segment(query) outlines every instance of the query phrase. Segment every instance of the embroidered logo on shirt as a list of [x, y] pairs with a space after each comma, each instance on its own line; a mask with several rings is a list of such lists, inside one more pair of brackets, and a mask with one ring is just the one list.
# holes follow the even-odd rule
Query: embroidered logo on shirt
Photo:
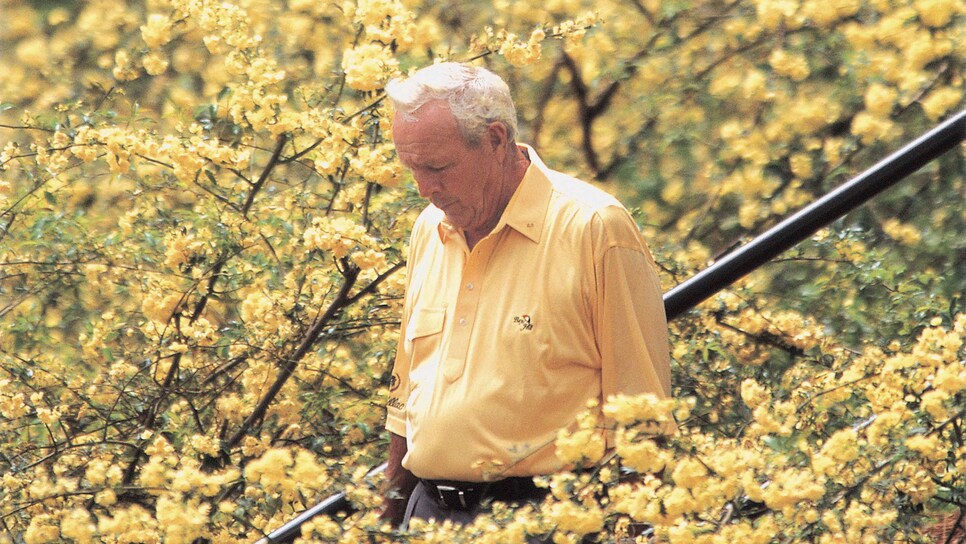
[[513, 321], [520, 326], [520, 330], [531, 330], [533, 327], [530, 316], [525, 314], [525, 315], [513, 317]]
[[399, 375], [394, 373], [390, 378], [389, 391], [394, 391], [398, 388], [400, 384], [400, 380]]

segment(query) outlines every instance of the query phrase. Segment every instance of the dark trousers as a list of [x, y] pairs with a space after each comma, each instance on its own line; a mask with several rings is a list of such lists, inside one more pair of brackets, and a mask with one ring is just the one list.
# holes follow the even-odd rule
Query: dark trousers
[[[490, 508], [486, 504], [478, 505], [466, 510], [441, 508], [436, 499], [426, 488], [424, 483], [418, 483], [409, 499], [401, 529], [407, 530], [411, 519], [435, 520], [439, 523], [448, 520], [457, 525], [466, 525], [470, 523], [479, 515], [487, 512]], [[528, 537], [528, 544], [547, 544], [552, 542], [552, 537]]]

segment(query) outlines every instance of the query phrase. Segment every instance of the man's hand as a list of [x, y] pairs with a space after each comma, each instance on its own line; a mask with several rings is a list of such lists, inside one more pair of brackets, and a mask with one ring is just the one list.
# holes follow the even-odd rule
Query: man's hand
[[408, 451], [406, 438], [390, 432], [390, 441], [389, 456], [386, 471], [386, 481], [383, 493], [384, 501], [384, 509], [379, 518], [390, 522], [397, 528], [403, 521], [408, 500], [418, 480], [413, 474], [402, 466], [402, 460]]

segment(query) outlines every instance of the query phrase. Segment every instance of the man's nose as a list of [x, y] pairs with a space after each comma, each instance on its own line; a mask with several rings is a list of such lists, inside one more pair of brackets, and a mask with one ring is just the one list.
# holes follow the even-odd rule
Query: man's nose
[[434, 175], [427, 174], [415, 175], [418, 192], [424, 198], [428, 198], [432, 195], [438, 193], [441, 189], [441, 185]]

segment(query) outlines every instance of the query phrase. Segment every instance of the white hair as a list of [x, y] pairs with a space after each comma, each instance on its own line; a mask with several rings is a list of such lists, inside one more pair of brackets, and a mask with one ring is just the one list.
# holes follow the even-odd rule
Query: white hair
[[488, 125], [493, 122], [500, 122], [507, 129], [509, 141], [513, 141], [517, 132], [517, 116], [508, 86], [500, 77], [487, 69], [466, 64], [451, 62], [443, 62], [420, 69], [406, 79], [393, 79], [386, 85], [386, 91], [397, 112], [412, 116], [420, 107], [433, 100], [446, 100], [462, 134], [471, 145], [479, 144]]

